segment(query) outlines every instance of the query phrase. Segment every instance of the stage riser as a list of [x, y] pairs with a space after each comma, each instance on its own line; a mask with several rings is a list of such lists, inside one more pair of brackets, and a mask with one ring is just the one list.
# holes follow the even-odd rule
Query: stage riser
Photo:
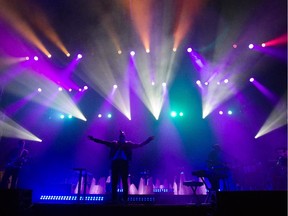
[[[157, 194], [145, 195], [129, 195], [128, 200], [129, 204], [145, 204], [168, 205], [183, 205], [200, 203], [204, 203], [206, 199], [206, 195], [173, 195], [165, 193], [161, 194]], [[104, 194], [104, 195], [85, 195], [78, 196], [73, 194], [73, 195], [43, 195], [35, 199], [34, 198], [34, 203], [51, 204], [105, 204], [109, 203], [111, 199], [111, 195]], [[119, 199], [121, 199], [122, 193], [119, 193]]]
[[18, 215], [22, 213], [24, 211], [32, 207], [32, 190], [24, 190], [18, 189], [12, 190], [8, 190], [4, 189], [6, 190], [0, 190], [0, 215], [3, 216], [14, 215]]
[[220, 216], [237, 215], [252, 215], [252, 210], [254, 210], [258, 213], [253, 215], [270, 215], [287, 216], [287, 191], [228, 191], [224, 192], [217, 192], [217, 205], [218, 211]]
[[[247, 216], [257, 215], [266, 215], [270, 212], [274, 213], [270, 215], [287, 216], [287, 191], [239, 191], [217, 192], [215, 205], [203, 203], [206, 196], [199, 197], [202, 204], [197, 203], [195, 196], [189, 196], [158, 194], [151, 196], [153, 202], [131, 202], [127, 205], [111, 205], [108, 201], [110, 197], [106, 196], [102, 203], [96, 203], [78, 202], [62, 204], [50, 201], [50, 203], [32, 202], [32, 190], [0, 190], [0, 216], [38, 216], [55, 215], [53, 216], [72, 215], [108, 215], [117, 212], [127, 216], [141, 213], [148, 214], [162, 214], [165, 212], [174, 213], [178, 215], [191, 215], [204, 216], [211, 215], [220, 216], [243, 215]], [[140, 195], [130, 195], [130, 200], [138, 199]]]

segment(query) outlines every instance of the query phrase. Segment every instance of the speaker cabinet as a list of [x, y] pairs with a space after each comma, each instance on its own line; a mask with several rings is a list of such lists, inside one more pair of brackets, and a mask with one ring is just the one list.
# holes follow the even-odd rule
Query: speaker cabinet
[[32, 203], [32, 190], [14, 189], [1, 189], [0, 192], [0, 215], [15, 215], [31, 207]]
[[246, 216], [251, 215], [267, 215], [268, 212], [273, 212], [273, 215], [282, 216], [287, 216], [287, 191], [228, 191], [222, 192], [217, 192], [217, 208], [219, 215], [223, 216], [234, 215], [244, 215]]

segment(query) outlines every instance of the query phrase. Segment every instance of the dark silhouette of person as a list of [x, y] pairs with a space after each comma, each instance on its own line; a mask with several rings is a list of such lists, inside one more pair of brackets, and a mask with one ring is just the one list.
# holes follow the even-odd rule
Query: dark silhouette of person
[[111, 176], [112, 198], [112, 202], [117, 202], [118, 200], [117, 187], [120, 180], [122, 180], [123, 190], [123, 200], [126, 204], [128, 200], [128, 192], [129, 194], [128, 187], [129, 166], [129, 162], [132, 158], [132, 149], [138, 148], [143, 146], [147, 144], [153, 140], [155, 136], [151, 136], [141, 143], [136, 143], [126, 140], [126, 137], [124, 131], [120, 130], [119, 138], [118, 140], [110, 141], [101, 140], [89, 135], [88, 138], [93, 141], [97, 143], [104, 144], [110, 148], [110, 159], [112, 160], [111, 169]]
[[[16, 189], [18, 181], [20, 171], [22, 167], [28, 160], [29, 156], [29, 152], [25, 147], [26, 143], [25, 140], [19, 140], [18, 142], [18, 146], [11, 151], [8, 158], [8, 162], [6, 163], [4, 172], [3, 176], [1, 180], [0, 187], [2, 189]], [[10, 185], [9, 187], [9, 183], [11, 183]]]
[[[212, 150], [209, 153], [207, 159], [207, 177], [211, 185], [211, 190], [214, 191], [219, 191], [220, 189], [220, 181], [228, 178], [228, 167], [226, 162], [225, 162], [223, 153], [219, 144], [216, 144], [212, 146]], [[225, 191], [227, 189], [225, 184], [224, 183], [225, 189], [224, 187]]]

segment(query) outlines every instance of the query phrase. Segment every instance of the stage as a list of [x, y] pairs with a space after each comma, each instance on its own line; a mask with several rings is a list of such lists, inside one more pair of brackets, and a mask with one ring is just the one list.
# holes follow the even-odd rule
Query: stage
[[2, 190], [0, 193], [1, 200], [0, 211], [0, 216], [25, 216], [76, 215], [97, 215], [117, 213], [128, 215], [143, 214], [161, 214], [165, 213], [181, 215], [186, 215], [209, 216], [213, 215], [217, 216], [240, 215], [267, 215], [268, 211], [278, 216], [287, 216], [287, 191], [235, 191], [217, 192], [215, 201], [207, 202], [207, 196], [203, 195], [198, 196], [192, 195], [155, 194], [151, 195], [130, 195], [128, 203], [111, 203], [109, 195], [88, 195], [84, 200], [80, 197], [61, 195], [46, 197], [48, 199], [32, 198], [34, 193], [30, 190]]

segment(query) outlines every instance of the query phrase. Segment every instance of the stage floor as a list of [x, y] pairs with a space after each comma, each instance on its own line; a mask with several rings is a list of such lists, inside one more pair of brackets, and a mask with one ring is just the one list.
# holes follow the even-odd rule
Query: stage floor
[[237, 191], [221, 192], [217, 193], [215, 202], [205, 203], [207, 197], [204, 195], [197, 197], [194, 195], [171, 195], [163, 194], [147, 195], [143, 196], [139, 195], [129, 195], [129, 202], [125, 204], [121, 203], [114, 204], [109, 201], [109, 197], [104, 196], [99, 200], [93, 201], [93, 198], [89, 201], [73, 200], [74, 201], [52, 200], [32, 201], [31, 197], [32, 191], [21, 190], [19, 191], [0, 191], [1, 198], [0, 207], [0, 216], [7, 216], [62, 216], [77, 215], [82, 216], [122, 214], [128, 216], [138, 214], [159, 214], [164, 215], [167, 211], [167, 214], [185, 215], [206, 216], [219, 216], [244, 215], [242, 216], [267, 215], [270, 211], [272, 215], [283, 216], [287, 216], [287, 191]]
[[111, 215], [113, 214], [129, 216], [133, 216], [141, 214], [142, 215], [153, 215], [158, 214], [162, 215], [166, 213], [170, 215], [171, 213], [177, 215], [195, 215], [200, 216], [217, 215], [215, 210], [209, 205], [197, 205], [193, 204], [179, 205], [151, 204], [118, 204], [114, 205], [108, 204], [54, 204], [35, 203], [30, 206], [31, 207], [18, 209], [16, 208], [10, 209], [6, 209], [6, 211], [1, 212], [1, 216], [64, 216], [75, 215], [80, 216]]

